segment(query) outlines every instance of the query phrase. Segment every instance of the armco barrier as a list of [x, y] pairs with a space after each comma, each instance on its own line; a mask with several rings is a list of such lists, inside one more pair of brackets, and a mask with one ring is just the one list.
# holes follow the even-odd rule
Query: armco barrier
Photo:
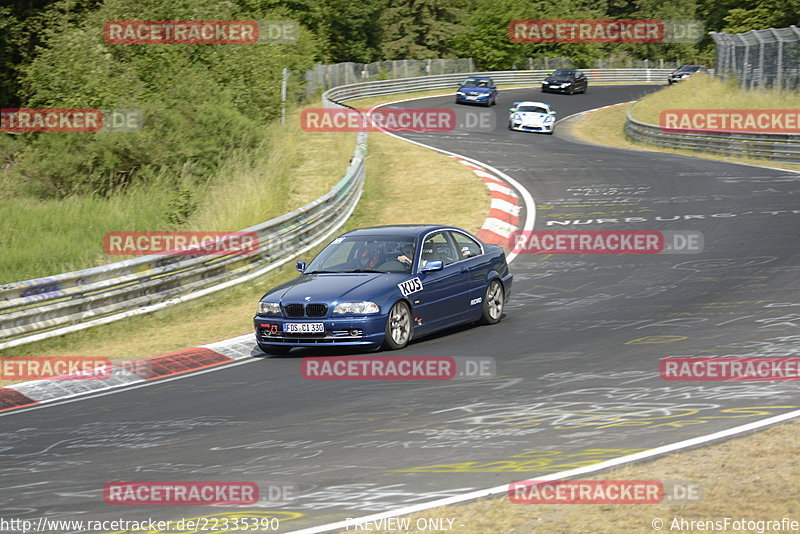
[[[322, 243], [346, 221], [360, 199], [365, 173], [366, 133], [358, 136], [356, 149], [345, 177], [327, 194], [295, 211], [242, 231], [257, 233], [260, 247], [256, 254], [223, 256], [152, 255], [73, 272], [0, 286], [0, 350], [65, 334], [132, 316], [151, 312], [194, 299], [261, 276]], [[534, 70], [442, 75], [367, 82], [333, 88], [322, 95], [325, 107], [347, 106], [344, 102], [357, 98], [432, 89], [454, 89], [456, 84], [468, 76], [479, 75], [491, 76], [498, 85], [538, 86], [551, 70]], [[664, 83], [671, 69], [584, 69], [590, 82], [627, 83]]]
[[629, 108], [625, 128], [626, 133], [633, 141], [664, 147], [740, 157], [762, 158], [780, 162], [800, 163], [800, 135], [788, 134], [737, 133], [719, 132], [674, 132], [666, 131], [659, 126], [639, 121], [632, 116], [635, 105]]
[[[502, 71], [440, 75], [365, 82], [337, 87], [327, 91], [331, 98], [340, 102], [359, 98], [423, 90], [447, 89], [454, 91], [457, 84], [470, 76], [490, 76], [497, 85], [526, 86], [540, 87], [543, 80], [554, 71], [550, 70]], [[623, 83], [627, 84], [646, 83], [666, 83], [667, 77], [674, 69], [579, 69], [586, 75], [590, 83]]]

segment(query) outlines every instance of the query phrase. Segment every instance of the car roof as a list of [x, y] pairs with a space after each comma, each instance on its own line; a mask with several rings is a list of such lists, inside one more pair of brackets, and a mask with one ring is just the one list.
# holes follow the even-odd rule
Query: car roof
[[425, 224], [398, 224], [396, 225], [388, 225], [368, 227], [356, 229], [347, 232], [342, 236], [387, 236], [385, 235], [418, 237], [432, 231], [441, 229], [446, 230], [454, 229], [461, 230], [452, 226]]
[[519, 102], [515, 103], [517, 107], [524, 105], [538, 106], [548, 108], [552, 107], [548, 104], [542, 102], [530, 101], [521, 101], [523, 102]]
[[487, 80], [491, 81], [492, 79], [491, 77], [475, 76], [469, 76], [464, 79], [466, 80]]

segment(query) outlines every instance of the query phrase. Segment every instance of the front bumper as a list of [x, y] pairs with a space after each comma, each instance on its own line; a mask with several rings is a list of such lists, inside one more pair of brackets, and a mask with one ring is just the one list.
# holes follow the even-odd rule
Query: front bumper
[[575, 86], [571, 85], [566, 87], [560, 87], [560, 85], [557, 87], [552, 87], [548, 84], [549, 85], [542, 85], [541, 90], [542, 92], [559, 93], [567, 93]]
[[[270, 317], [255, 315], [254, 320], [254, 325], [257, 342], [261, 345], [268, 345], [290, 347], [351, 346], [378, 346], [383, 344], [385, 336], [385, 329], [388, 316], [379, 314], [370, 316], [357, 316], [313, 319], [307, 318], [290, 319], [279, 317]], [[289, 333], [284, 331], [285, 323], [324, 323], [324, 333]]]
[[456, 95], [456, 103], [488, 103], [491, 99], [491, 94], [483, 94], [475, 96], [463, 95]]
[[539, 126], [525, 125], [527, 124], [512, 121], [511, 124], [512, 129], [520, 131], [541, 132], [553, 132], [553, 124], [546, 124]]

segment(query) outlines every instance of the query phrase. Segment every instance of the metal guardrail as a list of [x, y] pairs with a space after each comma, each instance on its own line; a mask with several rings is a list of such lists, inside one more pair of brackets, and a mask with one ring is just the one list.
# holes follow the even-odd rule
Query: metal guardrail
[[[361, 195], [365, 173], [366, 133], [358, 136], [356, 149], [345, 177], [327, 194], [293, 212], [241, 231], [257, 233], [259, 244], [256, 254], [221, 256], [153, 255], [63, 274], [0, 286], [0, 350], [57, 336], [161, 309], [206, 295], [261, 276], [320, 244], [342, 226], [354, 209]], [[491, 76], [498, 85], [538, 85], [552, 70], [528, 70], [441, 75], [368, 82], [337, 87], [323, 93], [323, 106], [328, 107], [347, 107], [344, 102], [357, 98], [430, 89], [452, 89], [467, 76], [480, 75]], [[642, 83], [664, 82], [671, 69], [582, 69], [591, 82]]]
[[[358, 98], [422, 90], [445, 89], [454, 89], [458, 83], [471, 76], [490, 76], [498, 86], [506, 85], [539, 86], [544, 79], [554, 71], [549, 70], [502, 71], [426, 76], [357, 83], [334, 88], [328, 91], [331, 97], [341, 102]], [[590, 82], [599, 83], [666, 83], [667, 77], [674, 69], [577, 69], [584, 73]]]
[[689, 150], [730, 156], [760, 158], [789, 163], [800, 163], [800, 135], [788, 134], [735, 133], [721, 132], [677, 132], [664, 130], [659, 126], [636, 120], [632, 114], [635, 105], [628, 109], [625, 132], [632, 140], [663, 147]]
[[[366, 133], [358, 136], [354, 155], [343, 179], [326, 194], [297, 210], [241, 231], [255, 233], [258, 238], [258, 247], [254, 254], [221, 256], [199, 255], [151, 255], [92, 268], [0, 286], [0, 350], [64, 334], [160, 309], [206, 295], [261, 276], [284, 264], [296, 256], [321, 244], [346, 222], [360, 198], [365, 177]], [[324, 95], [323, 100], [325, 106], [337, 106]]]

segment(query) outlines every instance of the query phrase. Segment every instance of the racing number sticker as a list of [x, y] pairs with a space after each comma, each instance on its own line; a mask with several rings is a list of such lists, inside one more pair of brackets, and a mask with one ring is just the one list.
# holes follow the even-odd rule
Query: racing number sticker
[[404, 297], [422, 290], [423, 289], [423, 285], [419, 278], [417, 277], [398, 284], [398, 286]]

